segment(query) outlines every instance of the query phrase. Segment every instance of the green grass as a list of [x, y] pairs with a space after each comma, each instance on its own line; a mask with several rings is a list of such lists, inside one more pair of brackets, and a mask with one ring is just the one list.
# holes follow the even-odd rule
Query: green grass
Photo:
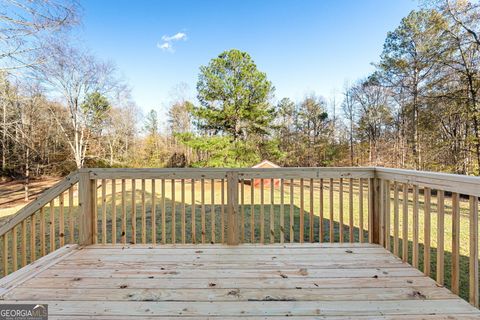
[[[172, 243], [172, 208], [175, 203], [175, 239], [177, 243], [182, 243], [182, 190], [180, 182], [175, 183], [175, 200], [172, 195], [172, 186], [170, 182], [166, 183], [163, 193], [161, 183], [157, 180], [155, 197], [156, 205], [156, 235], [157, 243], [161, 243], [163, 237], [162, 214], [162, 194], [165, 194], [165, 238], [167, 243]], [[317, 181], [312, 188], [313, 197], [311, 202], [309, 180], [306, 180], [303, 193], [304, 205], [304, 240], [309, 243], [310, 223], [310, 212], [313, 212], [314, 241], [319, 242], [319, 215], [323, 212], [323, 241], [328, 243], [330, 231], [329, 212], [330, 214], [329, 185], [325, 180], [323, 195], [323, 208], [320, 207], [320, 189]], [[348, 243], [349, 237], [350, 211], [353, 218], [353, 234], [356, 242], [359, 238], [360, 215], [363, 215], [364, 227], [363, 234], [366, 242], [368, 238], [368, 207], [367, 186], [364, 182], [363, 209], [361, 213], [359, 206], [360, 199], [358, 180], [353, 186], [352, 208], [349, 207], [348, 183], [345, 179], [343, 189], [343, 240]], [[222, 231], [221, 186], [219, 182], [212, 184], [206, 180], [205, 185], [205, 243], [222, 242]], [[254, 189], [254, 199], [252, 208], [251, 191], [250, 185], [244, 185], [243, 205], [238, 206], [244, 222], [243, 237], [245, 242], [251, 242], [251, 214], [254, 213], [254, 242], [260, 242], [261, 228], [260, 218], [262, 209], [260, 188]], [[460, 203], [461, 208], [460, 227], [460, 294], [463, 298], [468, 299], [468, 268], [469, 234], [468, 201], [462, 199]], [[290, 200], [290, 186], [285, 184], [284, 211], [284, 230], [285, 242], [290, 241], [290, 202], [293, 201], [293, 237], [295, 242], [299, 241], [300, 231], [301, 197], [300, 186], [298, 182], [294, 186], [293, 196]], [[270, 243], [270, 217], [272, 209], [274, 218], [274, 241], [279, 243], [281, 235], [280, 230], [281, 199], [278, 186], [273, 192], [273, 205], [271, 205], [271, 189], [267, 185], [264, 190], [264, 243]], [[445, 283], [448, 288], [451, 280], [451, 198], [445, 197]], [[437, 201], [433, 194], [431, 204], [431, 275], [434, 279], [436, 275], [437, 218]], [[191, 184], [187, 182], [185, 186], [185, 241], [192, 244], [192, 211]], [[146, 243], [152, 243], [152, 200], [151, 185], [149, 181], [145, 186], [145, 205]], [[196, 243], [202, 243], [202, 211], [200, 182], [195, 183], [195, 207]], [[340, 196], [338, 179], [333, 186], [334, 242], [340, 241]], [[142, 244], [142, 184], [137, 180], [136, 189], [136, 231], [135, 241]], [[126, 203], [127, 229], [125, 230], [127, 242], [133, 242], [132, 227], [132, 183], [126, 183]], [[423, 271], [424, 206], [422, 193], [419, 198], [419, 269]], [[106, 186], [105, 208], [107, 232], [105, 242], [111, 242], [112, 210], [111, 183]], [[116, 210], [117, 242], [121, 243], [122, 231], [122, 220], [121, 185], [117, 179], [116, 192]], [[102, 224], [102, 189], [98, 188], [97, 220], [98, 242], [103, 243]], [[412, 218], [413, 206], [411, 192], [408, 203], [409, 215], [408, 262], [412, 261]], [[58, 199], [54, 204], [56, 237], [55, 242], [56, 249], [60, 246], [59, 233], [59, 218], [60, 206]], [[45, 209], [46, 249], [50, 251], [50, 236], [49, 231], [50, 209], [48, 205]], [[66, 225], [64, 234], [65, 242], [70, 238], [68, 204], [66, 196], [64, 212]], [[37, 259], [40, 254], [39, 220], [37, 214], [36, 225], [36, 247]], [[402, 214], [403, 202], [400, 195], [399, 208], [399, 223], [400, 237], [403, 223]], [[215, 239], [212, 238], [212, 192], [215, 204], [213, 213], [215, 229]], [[78, 199], [74, 199], [73, 217], [78, 216]], [[390, 231], [393, 236], [393, 191], [391, 207], [392, 212]], [[21, 247], [21, 226], [17, 233], [17, 244]], [[27, 263], [30, 259], [30, 250], [27, 244]], [[21, 262], [21, 251], [18, 253], [18, 268]], [[78, 223], [75, 223], [75, 238], [78, 233]], [[224, 208], [224, 224], [226, 224], [226, 208]], [[30, 231], [30, 221], [27, 221], [27, 231]], [[402, 240], [398, 251], [402, 252]], [[12, 260], [11, 249], [8, 259]], [[241, 193], [238, 201], [242, 202]], [[10, 244], [13, 238], [9, 236]], [[393, 237], [391, 243], [393, 249]], [[224, 195], [226, 202], [226, 191]]]

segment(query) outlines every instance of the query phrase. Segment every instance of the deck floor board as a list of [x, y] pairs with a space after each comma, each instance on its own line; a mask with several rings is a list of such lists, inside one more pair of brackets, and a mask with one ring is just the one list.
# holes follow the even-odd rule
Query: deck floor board
[[[327, 244], [277, 245], [243, 245], [232, 247], [222, 245], [176, 246], [117, 245], [73, 247], [70, 254], [52, 256], [51, 263], [33, 273], [27, 267], [18, 271], [23, 276], [14, 278], [0, 291], [3, 302], [16, 303], [48, 303], [50, 319], [136, 319], [280, 319], [286, 317], [290, 319], [423, 319], [427, 320], [454, 319], [480, 319], [480, 312], [463, 300], [382, 248], [372, 244]], [[21, 283], [11, 283], [22, 278]]]

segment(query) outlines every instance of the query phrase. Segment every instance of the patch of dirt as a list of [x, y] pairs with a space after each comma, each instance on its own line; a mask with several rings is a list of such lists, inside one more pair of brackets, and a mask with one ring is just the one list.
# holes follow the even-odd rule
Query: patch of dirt
[[31, 179], [29, 185], [29, 200], [27, 203], [24, 199], [24, 180], [15, 180], [7, 182], [0, 182], [0, 209], [8, 208], [16, 206], [23, 204], [26, 204], [30, 201], [34, 200], [37, 196], [60, 180], [59, 178], [44, 178], [42, 179]]

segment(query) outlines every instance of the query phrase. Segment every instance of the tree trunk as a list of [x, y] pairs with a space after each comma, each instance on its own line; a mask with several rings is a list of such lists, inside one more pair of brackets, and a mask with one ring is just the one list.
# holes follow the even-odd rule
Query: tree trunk
[[25, 159], [25, 178], [24, 189], [25, 201], [29, 201], [29, 180], [30, 176], [29, 159], [29, 150], [28, 146], [26, 146]]
[[3, 121], [2, 140], [2, 171], [5, 172], [7, 165], [6, 155], [7, 143], [7, 125], [6, 121], [7, 113], [7, 105], [5, 101], [4, 100], [2, 104], [3, 108]]
[[350, 121], [350, 164], [353, 168], [354, 164], [354, 154], [353, 137], [353, 119], [351, 116]]

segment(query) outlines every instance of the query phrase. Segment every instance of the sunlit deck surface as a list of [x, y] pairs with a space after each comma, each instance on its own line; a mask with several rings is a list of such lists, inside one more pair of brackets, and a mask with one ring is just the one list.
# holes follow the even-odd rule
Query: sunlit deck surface
[[1, 291], [3, 300], [23, 302], [48, 303], [50, 319], [133, 319], [183, 318], [196, 319], [281, 319], [287, 316], [291, 319], [480, 319], [479, 311], [417, 270], [394, 256], [380, 246], [368, 244], [322, 244], [250, 245], [246, 244], [237, 246], [215, 245], [170, 245], [153, 247], [145, 245], [95, 245], [86, 247], [66, 246], [3, 279]]

